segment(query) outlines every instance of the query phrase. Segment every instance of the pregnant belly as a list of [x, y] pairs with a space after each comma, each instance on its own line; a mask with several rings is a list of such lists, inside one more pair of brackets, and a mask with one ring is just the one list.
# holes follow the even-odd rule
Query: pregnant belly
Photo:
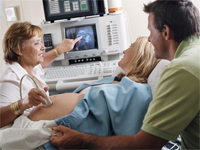
[[61, 117], [71, 113], [78, 103], [84, 96], [84, 94], [72, 93], [63, 93], [65, 94], [54, 95], [49, 97], [53, 103], [54, 104], [47, 108], [44, 108], [42, 104], [38, 105], [39, 106], [34, 107], [28, 116], [29, 119], [33, 121], [46, 120], [53, 120]]

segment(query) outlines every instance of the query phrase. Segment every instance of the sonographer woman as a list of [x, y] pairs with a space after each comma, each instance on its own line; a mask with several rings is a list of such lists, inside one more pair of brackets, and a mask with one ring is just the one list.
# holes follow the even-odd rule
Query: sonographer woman
[[42, 90], [38, 89], [30, 78], [24, 78], [22, 88], [22, 99], [20, 99], [20, 81], [24, 74], [28, 74], [34, 78], [38, 85], [46, 91], [48, 91], [48, 88], [46, 84], [40, 77], [44, 72], [43, 69], [53, 62], [55, 59], [57, 57], [63, 53], [71, 50], [76, 42], [82, 38], [80, 37], [74, 40], [72, 39], [64, 39], [60, 45], [54, 49], [45, 53], [44, 52], [45, 48], [41, 41], [43, 33], [41, 28], [32, 24], [28, 22], [16, 22], [10, 26], [5, 34], [3, 42], [3, 47], [5, 64], [4, 64], [0, 74], [0, 128], [11, 123], [20, 115], [24, 113], [28, 112], [28, 109], [41, 103], [46, 103], [44, 98], [45, 94]]

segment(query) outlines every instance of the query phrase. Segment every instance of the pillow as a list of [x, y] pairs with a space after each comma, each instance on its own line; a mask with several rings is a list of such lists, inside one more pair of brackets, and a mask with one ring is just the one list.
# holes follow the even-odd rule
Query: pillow
[[153, 70], [149, 76], [148, 79], [147, 83], [148, 83], [152, 91], [152, 96], [154, 97], [157, 86], [161, 75], [164, 70], [168, 65], [170, 62], [170, 61], [163, 59], [162, 59]]
[[[150, 87], [152, 92], [152, 96], [154, 97], [155, 93], [160, 77], [160, 76], [164, 70], [170, 62], [170, 61], [163, 59], [162, 59], [153, 70], [149, 76], [147, 83], [148, 83]], [[118, 66], [114, 72], [112, 76], [116, 76], [118, 73], [123, 72], [125, 72]]]

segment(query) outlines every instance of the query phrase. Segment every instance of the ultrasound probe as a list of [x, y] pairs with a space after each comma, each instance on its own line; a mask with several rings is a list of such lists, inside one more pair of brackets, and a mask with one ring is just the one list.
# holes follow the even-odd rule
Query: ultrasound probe
[[22, 93], [21, 89], [22, 81], [25, 76], [27, 76], [32, 79], [32, 80], [36, 86], [38, 88], [44, 92], [46, 96], [45, 95], [45, 99], [47, 103], [42, 105], [46, 108], [52, 105], [52, 102], [46, 94], [45, 90], [39, 87], [35, 80], [34, 81], [33, 77], [28, 74], [26, 74], [21, 78], [20, 83], [20, 97], [22, 100]]

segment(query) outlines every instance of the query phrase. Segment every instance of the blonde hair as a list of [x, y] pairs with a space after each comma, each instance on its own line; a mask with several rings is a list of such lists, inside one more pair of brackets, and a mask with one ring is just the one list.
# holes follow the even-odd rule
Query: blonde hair
[[9, 63], [12, 64], [12, 62], [18, 62], [20, 57], [19, 56], [16, 52], [20, 52], [22, 48], [23, 50], [25, 40], [28, 40], [33, 37], [38, 33], [39, 37], [41, 37], [43, 36], [43, 32], [41, 28], [37, 26], [33, 25], [29, 22], [16, 22], [11, 25], [7, 31], [4, 36], [3, 42], [4, 60]]
[[[155, 59], [155, 54], [153, 45], [148, 41], [148, 37], [140, 37], [135, 41], [134, 48], [134, 55], [132, 59], [128, 64], [128, 66], [130, 69], [129, 73], [126, 76], [130, 78], [132, 80], [136, 82], [143, 83], [147, 83], [148, 77], [154, 68], [158, 63], [161, 60], [156, 58]], [[124, 73], [121, 73], [116, 76], [121, 80], [125, 75]]]

